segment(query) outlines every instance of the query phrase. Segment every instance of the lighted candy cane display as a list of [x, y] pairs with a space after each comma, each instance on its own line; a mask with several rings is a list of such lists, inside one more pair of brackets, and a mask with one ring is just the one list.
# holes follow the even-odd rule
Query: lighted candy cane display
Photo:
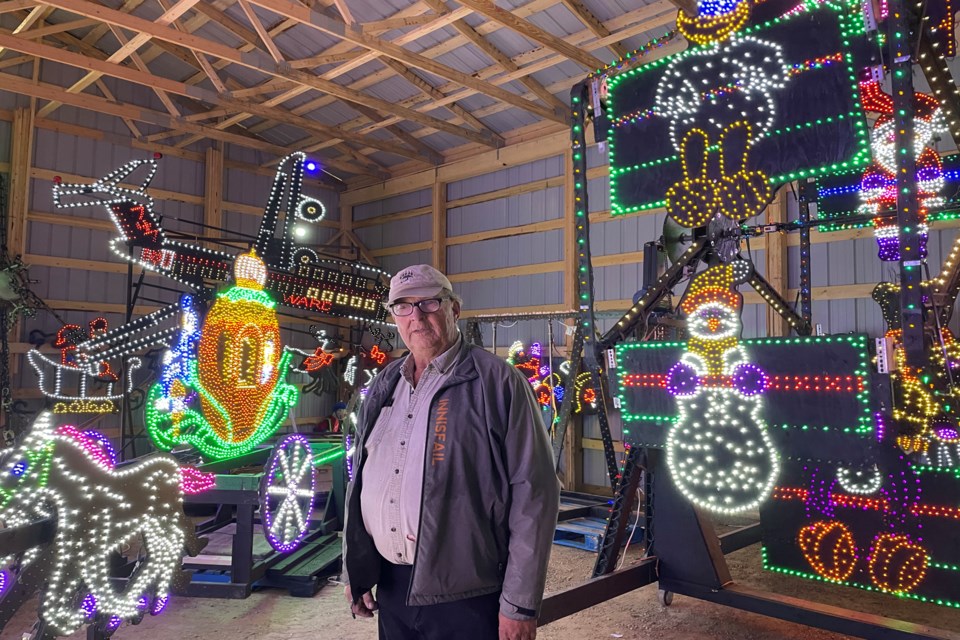
[[238, 257], [235, 264], [236, 285], [220, 294], [201, 325], [199, 317], [189, 300], [182, 301], [183, 321], [179, 340], [166, 356], [161, 380], [151, 388], [147, 398], [146, 418], [149, 435], [159, 448], [166, 450], [184, 442], [195, 446], [205, 457], [218, 459], [238, 455], [260, 444], [273, 435], [299, 397], [298, 389], [284, 381], [292, 354], [282, 348], [275, 310], [276, 302], [262, 289], [267, 275], [263, 262], [252, 252]]
[[746, 350], [740, 344], [742, 297], [734, 287], [750, 278], [752, 267], [743, 260], [730, 264], [713, 266], [694, 277], [681, 305], [686, 315], [690, 337], [686, 351], [667, 376], [667, 389], [676, 397], [678, 416], [667, 437], [667, 463], [675, 483], [687, 498], [702, 508], [721, 513], [731, 513], [755, 508], [770, 494], [779, 472], [779, 461], [762, 415], [762, 395], [769, 382], [762, 369], [749, 362]]
[[[88, 622], [95, 622], [108, 634], [124, 621], [138, 621], [145, 613], [158, 614], [166, 607], [173, 581], [178, 577], [184, 549], [194, 556], [202, 548], [182, 510], [181, 472], [174, 459], [159, 453], [117, 470], [111, 452], [100, 436], [67, 426], [54, 429], [51, 412], [41, 413], [22, 443], [10, 453], [0, 472], [0, 519], [9, 527], [21, 526], [44, 517], [57, 517], [55, 540], [49, 545], [35, 547], [18, 559], [14, 557], [0, 559], [0, 566], [19, 565], [21, 582], [41, 585], [40, 615], [54, 635], [69, 635]], [[142, 538], [144, 557], [122, 589], [113, 584], [111, 559], [117, 549]]]

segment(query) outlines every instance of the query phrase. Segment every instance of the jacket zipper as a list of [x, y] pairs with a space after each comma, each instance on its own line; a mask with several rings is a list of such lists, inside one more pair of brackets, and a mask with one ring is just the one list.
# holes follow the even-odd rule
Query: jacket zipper
[[[420, 511], [418, 525], [418, 531], [415, 546], [415, 555], [405, 602], [409, 605], [410, 596], [415, 579], [417, 565], [417, 561], [420, 555], [419, 550], [420, 546], [422, 525], [424, 509], [424, 482], [427, 471], [427, 462], [430, 453], [429, 444], [429, 429], [431, 425], [431, 421], [433, 406], [439, 396], [448, 389], [463, 382], [453, 382], [449, 380], [433, 394], [428, 409], [428, 427], [427, 442], [428, 446], [425, 446], [421, 481]], [[454, 364], [454, 374], [456, 367], [460, 362], [459, 358]]]

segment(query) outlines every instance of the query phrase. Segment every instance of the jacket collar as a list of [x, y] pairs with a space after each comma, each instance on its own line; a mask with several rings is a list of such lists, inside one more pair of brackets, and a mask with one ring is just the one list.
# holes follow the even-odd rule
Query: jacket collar
[[[444, 384], [442, 389], [475, 379], [478, 375], [473, 349], [478, 348], [468, 343], [465, 338], [460, 340], [460, 347], [452, 373]], [[370, 403], [372, 407], [381, 407], [388, 396], [393, 394], [401, 376], [401, 368], [404, 357], [389, 364], [377, 378], [383, 377], [381, 384], [375, 384], [366, 402]]]

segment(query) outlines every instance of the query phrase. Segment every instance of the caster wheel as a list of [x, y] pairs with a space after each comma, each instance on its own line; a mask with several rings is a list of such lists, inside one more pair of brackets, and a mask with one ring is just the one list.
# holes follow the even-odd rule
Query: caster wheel
[[661, 589], [658, 592], [658, 600], [661, 606], [666, 607], [670, 606], [672, 604], [674, 596], [673, 592]]

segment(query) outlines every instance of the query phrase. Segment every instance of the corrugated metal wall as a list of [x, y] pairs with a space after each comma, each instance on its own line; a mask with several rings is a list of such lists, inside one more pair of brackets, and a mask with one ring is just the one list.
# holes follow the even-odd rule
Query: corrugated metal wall
[[[448, 246], [447, 271], [468, 310], [491, 310], [521, 307], [533, 311], [542, 306], [563, 303], [563, 271], [557, 271], [519, 276], [496, 277], [495, 269], [560, 262], [572, 248], [565, 243], [563, 229], [557, 229]], [[559, 155], [447, 184], [447, 238], [563, 218], [564, 201], [563, 158]], [[811, 262], [813, 288], [860, 285], [852, 294], [867, 297], [841, 298], [842, 290], [829, 293], [836, 299], [813, 300], [813, 318], [824, 333], [865, 332], [876, 337], [885, 331], [880, 310], [869, 297], [869, 286], [881, 280], [897, 281], [897, 266], [878, 261], [875, 242], [868, 229], [865, 237], [850, 240], [814, 230]], [[604, 175], [588, 180], [589, 211], [599, 217], [591, 226], [591, 252], [597, 265], [594, 270], [596, 302], [631, 300], [642, 285], [642, 265], [637, 257], [646, 242], [660, 237], [665, 214], [661, 209], [610, 219], [609, 179]], [[422, 190], [353, 206], [355, 222], [420, 209], [418, 216], [359, 229], [357, 233], [372, 251], [420, 243], [416, 250], [382, 256], [381, 265], [393, 272], [410, 264], [431, 261], [431, 189]], [[547, 343], [548, 322], [540, 320], [497, 324], [496, 345], [501, 351], [515, 340]], [[743, 309], [743, 337], [767, 336], [767, 306], [747, 303]], [[582, 482], [595, 485], [609, 484], [601, 450], [584, 449]], [[957, 234], [957, 229], [934, 229], [929, 236], [929, 263], [935, 272]], [[760, 274], [766, 275], [765, 242], [755, 240], [742, 248]], [[788, 246], [788, 288], [799, 288], [799, 246]], [[588, 167], [601, 174], [607, 159], [595, 144], [588, 149]], [[787, 199], [787, 218], [796, 220], [799, 210], [795, 196], [788, 190], [781, 195]], [[595, 419], [585, 419], [584, 437], [600, 438]], [[564, 344], [564, 325], [554, 321], [555, 343]], [[484, 343], [489, 347], [494, 342], [493, 327], [484, 325]], [[491, 196], [458, 207], [457, 200], [482, 194]], [[674, 304], [678, 304], [687, 283], [681, 283], [674, 292]], [[616, 319], [609, 317], [599, 319], [602, 330], [609, 328]], [[515, 193], [517, 186], [533, 184], [534, 188]], [[631, 253], [620, 262], [613, 257]], [[960, 317], [951, 322], [956, 331]], [[547, 180], [561, 177], [560, 183]]]

